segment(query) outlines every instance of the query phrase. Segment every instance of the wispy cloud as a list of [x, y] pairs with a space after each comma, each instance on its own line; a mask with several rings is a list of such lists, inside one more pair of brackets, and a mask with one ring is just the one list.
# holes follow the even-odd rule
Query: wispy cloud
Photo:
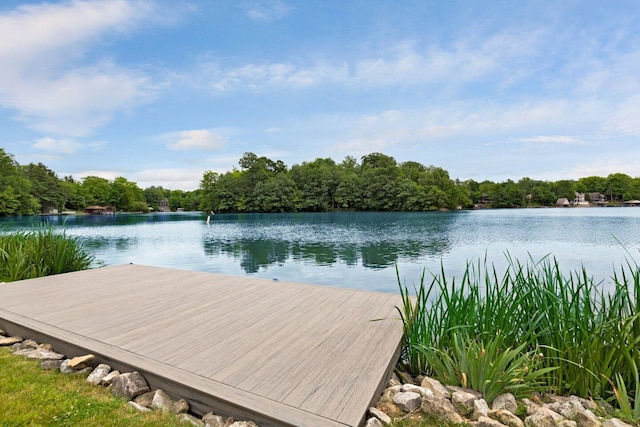
[[626, 158], [622, 159], [618, 158], [604, 159], [594, 158], [587, 162], [579, 162], [573, 164], [568, 168], [562, 171], [564, 176], [573, 179], [577, 179], [589, 176], [598, 176], [605, 177], [614, 173], [624, 173], [630, 176], [635, 177], [639, 176], [637, 166], [640, 162], [640, 157], [636, 155], [630, 155]]
[[173, 140], [166, 145], [172, 150], [216, 150], [222, 148], [227, 141], [226, 137], [216, 134], [209, 130], [202, 129], [200, 130], [188, 130], [164, 135], [163, 138]]
[[[460, 38], [457, 42], [446, 45], [414, 42], [394, 42], [374, 56], [356, 56], [346, 59], [318, 58], [312, 63], [294, 62], [250, 63], [228, 66], [224, 60], [204, 56], [193, 73], [174, 74], [174, 79], [180, 79], [221, 92], [236, 90], [252, 90], [313, 88], [321, 85], [336, 84], [352, 88], [368, 88], [407, 87], [419, 85], [461, 85], [487, 78], [494, 80], [496, 85], [512, 84], [517, 79], [526, 79], [533, 71], [529, 68], [536, 63], [537, 51], [544, 40], [542, 31], [527, 33], [500, 33], [488, 39]], [[521, 66], [515, 70], [511, 67], [514, 63]]]
[[258, 23], [267, 24], [281, 19], [288, 15], [293, 8], [280, 0], [268, 0], [264, 1], [252, 1], [243, 3], [241, 6], [245, 13], [251, 20]]
[[66, 139], [56, 139], [49, 137], [45, 137], [43, 138], [37, 139], [33, 146], [35, 148], [41, 150], [60, 153], [72, 154], [82, 147], [82, 145], [74, 140]]
[[15, 111], [15, 118], [24, 122], [34, 130], [60, 135], [80, 136], [88, 134], [111, 120], [115, 113], [128, 109], [151, 98], [155, 89], [149, 78], [142, 73], [122, 68], [108, 59], [90, 60], [88, 54], [94, 44], [105, 37], [128, 33], [154, 14], [154, 5], [151, 1], [137, 0], [132, 1], [116, 0], [80, 1], [55, 4], [27, 5], [0, 14], [0, 83], [0, 107]]
[[202, 178], [203, 170], [199, 169], [171, 168], [166, 168], [162, 169], [148, 169], [132, 174], [130, 179], [137, 183], [142, 188], [146, 188], [153, 185], [160, 186], [169, 189], [193, 190], [197, 189]]
[[513, 142], [523, 143], [527, 143], [541, 145], [555, 145], [559, 144], [564, 145], [583, 145], [586, 143], [582, 139], [572, 136], [556, 136], [542, 135], [538, 136], [517, 138]]

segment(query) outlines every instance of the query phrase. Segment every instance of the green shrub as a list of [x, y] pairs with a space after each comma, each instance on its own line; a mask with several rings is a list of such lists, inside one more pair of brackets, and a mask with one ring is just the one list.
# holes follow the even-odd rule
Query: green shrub
[[602, 283], [596, 283], [584, 269], [564, 275], [555, 260], [545, 258], [539, 261], [529, 260], [524, 265], [508, 257], [510, 263], [502, 276], [484, 260], [468, 264], [460, 282], [448, 281], [443, 269], [428, 282], [424, 273], [413, 297], [399, 280], [404, 306], [399, 309], [404, 325], [405, 341], [401, 362], [402, 367], [414, 375], [423, 374], [434, 376], [445, 383], [469, 386], [494, 396], [502, 391], [510, 391], [518, 394], [544, 389], [560, 394], [570, 394], [610, 400], [626, 411], [629, 418], [640, 414], [640, 404], [635, 401], [639, 388], [637, 371], [632, 367], [640, 365], [640, 269], [636, 263], [628, 262], [612, 275], [613, 290], [604, 293]]
[[89, 268], [94, 259], [93, 255], [86, 251], [78, 238], [67, 236], [65, 231], [57, 232], [51, 227], [42, 227], [32, 230], [0, 235], [0, 282], [14, 281], [63, 273], [81, 270]]

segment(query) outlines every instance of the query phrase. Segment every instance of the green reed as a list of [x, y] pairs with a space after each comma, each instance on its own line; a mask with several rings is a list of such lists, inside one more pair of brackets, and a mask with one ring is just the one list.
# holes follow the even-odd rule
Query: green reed
[[508, 265], [504, 273], [499, 275], [494, 266], [488, 264], [486, 258], [468, 264], [460, 281], [447, 277], [443, 269], [429, 276], [423, 274], [413, 297], [398, 279], [404, 306], [399, 309], [404, 325], [405, 343], [401, 361], [402, 367], [411, 373], [432, 375], [446, 383], [469, 386], [490, 393], [489, 400], [504, 390], [523, 395], [535, 390], [617, 401], [620, 408], [624, 407], [619, 398], [625, 395], [631, 415], [640, 415], [640, 403], [632, 407], [639, 389], [637, 369], [640, 365], [640, 268], [633, 262], [624, 263], [612, 276], [612, 291], [604, 291], [603, 283], [596, 283], [584, 268], [564, 275], [557, 262], [548, 256], [538, 261], [529, 259], [523, 264], [507, 255]]
[[32, 230], [21, 231], [0, 235], [0, 282], [5, 282], [45, 276], [87, 269], [93, 261], [93, 255], [86, 251], [80, 241], [76, 237], [67, 236], [65, 231], [57, 232], [51, 227], [42, 226]]

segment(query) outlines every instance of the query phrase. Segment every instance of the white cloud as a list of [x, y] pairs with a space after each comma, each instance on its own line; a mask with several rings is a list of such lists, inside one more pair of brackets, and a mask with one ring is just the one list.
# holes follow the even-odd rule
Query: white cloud
[[224, 146], [227, 140], [222, 136], [213, 133], [209, 130], [204, 129], [200, 130], [191, 130], [183, 131], [172, 134], [165, 135], [165, 138], [174, 140], [168, 144], [168, 147], [173, 150], [216, 150]]
[[46, 151], [50, 151], [59, 153], [72, 154], [82, 147], [82, 145], [75, 141], [67, 139], [56, 139], [49, 137], [45, 137], [43, 138], [37, 139], [33, 146], [34, 148]]
[[635, 136], [640, 135], [640, 123], [638, 119], [640, 116], [640, 95], [635, 94], [622, 101], [611, 106], [610, 110], [608, 115], [604, 116], [604, 120], [603, 131], [610, 134], [618, 136]]
[[205, 86], [220, 92], [235, 90], [264, 90], [270, 88], [310, 88], [327, 84], [335, 84], [353, 87], [373, 87], [377, 89], [383, 87], [426, 85], [461, 85], [487, 78], [495, 79], [497, 85], [512, 84], [517, 80], [522, 80], [534, 72], [530, 67], [538, 61], [536, 50], [543, 42], [543, 31], [500, 33], [487, 39], [480, 37], [466, 37], [446, 46], [431, 44], [420, 45], [416, 42], [398, 42], [370, 57], [356, 57], [345, 60], [333, 60], [319, 59], [311, 64], [288, 62], [276, 62], [260, 64], [250, 63], [234, 66], [223, 66], [224, 61], [206, 57], [192, 76], [174, 74], [173, 79], [188, 81], [198, 86]]
[[106, 170], [84, 170], [86, 171], [81, 171], [73, 173], [64, 173], [60, 176], [65, 176], [72, 175], [75, 179], [80, 180], [85, 178], [89, 176], [93, 176], [103, 178], [111, 181], [118, 177], [126, 177], [125, 174], [120, 171]]
[[267, 24], [281, 19], [288, 15], [293, 8], [280, 0], [268, 0], [264, 1], [258, 1], [244, 2], [241, 6], [249, 18], [253, 21], [258, 23]]
[[346, 64], [334, 65], [328, 65], [324, 63], [319, 63], [309, 67], [301, 66], [290, 63], [247, 64], [236, 67], [222, 67], [218, 61], [207, 59], [198, 66], [198, 70], [192, 75], [178, 74], [173, 75], [172, 79], [178, 81], [185, 81], [194, 86], [209, 88], [216, 92], [227, 92], [235, 90], [246, 90], [261, 91], [272, 88], [283, 88], [296, 89], [312, 87], [333, 82], [338, 83], [347, 81], [348, 75]]
[[583, 145], [586, 143], [580, 139], [573, 136], [559, 136], [541, 135], [539, 136], [529, 137], [517, 138], [513, 141], [522, 143], [545, 144], [560, 144], [579, 145]]
[[131, 180], [137, 183], [140, 188], [147, 188], [151, 186], [161, 186], [168, 189], [194, 190], [198, 188], [204, 172], [202, 169], [166, 168], [164, 169], [149, 169], [138, 172], [131, 175]]
[[640, 176], [638, 169], [638, 164], [640, 164], [640, 157], [631, 155], [624, 159], [615, 158], [607, 159], [592, 158], [590, 162], [580, 162], [562, 171], [564, 176], [570, 179], [577, 179], [590, 176], [599, 176], [604, 177], [614, 173], [624, 173], [630, 176], [635, 177]]
[[111, 120], [116, 112], [126, 110], [148, 99], [154, 92], [154, 88], [148, 78], [141, 73], [122, 68], [108, 60], [90, 60], [87, 55], [96, 42], [115, 33], [126, 33], [154, 14], [152, 2], [146, 1], [105, 0], [87, 1], [78, 0], [57, 4], [25, 5], [0, 15], [0, 84], [0, 107], [14, 111], [17, 119], [23, 121], [34, 130], [62, 135], [80, 136], [88, 134]]
[[194, 190], [198, 188], [204, 171], [200, 169], [170, 168], [160, 168], [158, 169], [147, 169], [131, 173], [118, 170], [88, 170], [72, 173], [66, 172], [61, 174], [60, 176], [72, 175], [75, 179], [80, 180], [90, 176], [94, 176], [106, 179], [112, 181], [116, 178], [123, 177], [130, 181], [135, 183], [142, 189], [152, 186], [161, 186], [167, 189]]

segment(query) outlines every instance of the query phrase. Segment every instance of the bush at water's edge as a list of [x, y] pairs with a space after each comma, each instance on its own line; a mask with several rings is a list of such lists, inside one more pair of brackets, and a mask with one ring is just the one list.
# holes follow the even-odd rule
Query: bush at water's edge
[[640, 267], [630, 260], [612, 275], [614, 290], [609, 293], [603, 291], [602, 283], [596, 283], [584, 270], [563, 274], [556, 261], [546, 258], [538, 262], [530, 261], [524, 265], [511, 259], [506, 272], [501, 275], [485, 262], [469, 263], [461, 281], [445, 277], [444, 271], [422, 277], [414, 297], [409, 295], [407, 287], [398, 281], [405, 305], [399, 309], [404, 324], [405, 342], [400, 368], [414, 375], [423, 374], [433, 376], [444, 383], [474, 388], [484, 393], [489, 400], [504, 391], [523, 396], [534, 391], [544, 391], [562, 395], [575, 394], [582, 397], [606, 400], [618, 407], [624, 418], [640, 421], [640, 386], [638, 370], [640, 366]]
[[89, 268], [94, 258], [93, 254], [86, 251], [81, 242], [75, 237], [67, 236], [65, 232], [57, 232], [51, 227], [43, 226], [33, 230], [0, 235], [0, 282], [7, 282], [82, 270]]

